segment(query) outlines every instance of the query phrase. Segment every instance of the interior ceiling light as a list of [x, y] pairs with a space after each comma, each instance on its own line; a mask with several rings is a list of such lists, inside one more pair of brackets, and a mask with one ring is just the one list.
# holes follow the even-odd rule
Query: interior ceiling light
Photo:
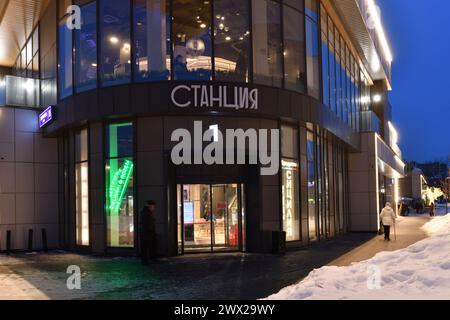
[[385, 56], [389, 63], [393, 62], [393, 57], [387, 39], [384, 29], [381, 22], [381, 19], [377, 5], [375, 4], [375, 0], [367, 0], [368, 8], [369, 13], [373, 20], [375, 28], [385, 55]]

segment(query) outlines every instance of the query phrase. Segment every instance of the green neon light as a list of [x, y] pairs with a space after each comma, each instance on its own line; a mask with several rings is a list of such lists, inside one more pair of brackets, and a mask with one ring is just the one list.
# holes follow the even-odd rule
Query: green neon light
[[115, 211], [119, 211], [126, 191], [128, 188], [133, 172], [134, 166], [133, 162], [129, 160], [125, 160], [125, 161], [122, 167], [118, 169], [114, 175], [109, 188], [110, 205], [109, 209], [114, 212]]

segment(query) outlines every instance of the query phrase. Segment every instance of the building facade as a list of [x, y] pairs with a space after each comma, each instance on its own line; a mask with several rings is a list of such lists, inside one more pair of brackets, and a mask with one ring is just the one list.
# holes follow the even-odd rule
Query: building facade
[[[139, 212], [148, 199], [157, 202], [156, 223], [159, 254], [164, 256], [200, 252], [270, 252], [276, 232], [285, 231], [288, 247], [300, 247], [353, 231], [375, 232], [379, 227], [378, 214], [385, 202], [398, 203], [398, 181], [404, 170], [387, 94], [391, 87], [391, 53], [373, 0], [243, 0], [150, 0], [34, 1], [38, 23], [30, 26], [29, 36], [5, 64], [4, 76], [5, 106], [0, 109], [0, 130], [7, 130], [11, 138], [2, 145], [0, 167], [6, 173], [15, 172], [15, 177], [0, 178], [2, 184], [11, 180], [9, 193], [1, 190], [0, 223], [3, 240], [7, 231], [12, 232], [13, 248], [20, 250], [31, 229], [37, 239], [43, 227], [48, 231], [51, 246], [89, 253], [110, 254], [136, 254], [139, 249]], [[17, 182], [25, 171], [17, 149], [29, 154], [30, 180], [30, 202], [24, 200]], [[190, 147], [178, 154], [186, 161], [178, 163], [173, 157], [182, 136], [179, 132], [193, 137]], [[34, 138], [34, 153], [21, 142], [22, 133]], [[8, 19], [18, 2], [9, 1], [2, 19]], [[210, 162], [203, 156], [213, 144], [215, 161]], [[269, 174], [262, 174], [274, 160], [278, 170]], [[33, 220], [28, 209], [19, 209], [26, 203], [33, 203]], [[234, 130], [231, 146], [223, 141]], [[34, 119], [28, 129], [21, 117]], [[5, 205], [7, 193], [15, 207]], [[20, 223], [21, 214], [27, 217], [27, 223]], [[11, 157], [2, 157], [11, 149]], [[16, 126], [8, 126], [14, 118]]]

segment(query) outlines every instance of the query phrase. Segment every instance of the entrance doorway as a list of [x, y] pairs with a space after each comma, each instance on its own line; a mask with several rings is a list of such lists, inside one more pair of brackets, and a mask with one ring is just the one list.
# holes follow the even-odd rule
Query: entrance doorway
[[180, 254], [189, 253], [214, 252], [245, 251], [245, 212], [243, 184], [185, 184], [177, 186], [178, 196], [178, 245]]

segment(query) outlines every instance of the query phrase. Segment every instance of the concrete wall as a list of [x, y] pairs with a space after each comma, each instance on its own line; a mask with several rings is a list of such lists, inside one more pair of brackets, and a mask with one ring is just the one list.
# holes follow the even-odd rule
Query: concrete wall
[[378, 219], [377, 176], [376, 172], [377, 160], [375, 145], [375, 137], [373, 133], [363, 133], [361, 136], [361, 153], [350, 153], [348, 166], [349, 168], [349, 182], [350, 204], [350, 231], [372, 232], [378, 230]]
[[34, 229], [34, 248], [39, 250], [42, 246], [41, 228], [46, 228], [48, 235], [48, 243], [50, 247], [59, 247], [58, 225], [58, 170], [57, 141], [53, 139], [47, 139], [43, 137], [38, 128], [38, 111], [31, 110], [8, 108], [0, 108], [0, 250], [6, 250], [6, 234], [9, 229], [12, 233], [12, 250], [22, 250], [28, 248], [28, 229]]

